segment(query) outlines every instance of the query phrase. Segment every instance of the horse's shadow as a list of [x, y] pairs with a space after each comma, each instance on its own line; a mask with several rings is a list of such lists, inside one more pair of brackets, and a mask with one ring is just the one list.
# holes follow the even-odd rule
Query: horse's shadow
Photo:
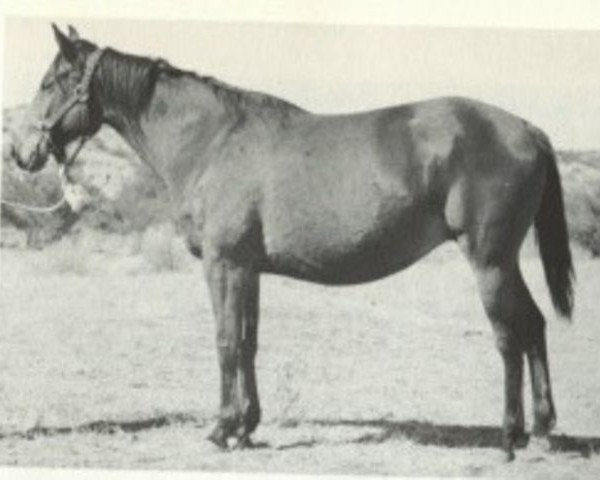
[[[371, 444], [378, 444], [394, 439], [404, 439], [420, 445], [429, 445], [453, 448], [501, 448], [501, 429], [489, 426], [470, 426], [437, 424], [418, 420], [394, 421], [384, 419], [368, 420], [336, 419], [308, 419], [293, 423], [296, 425], [313, 425], [321, 427], [353, 427], [360, 429], [376, 430], [357, 437], [346, 443]], [[8, 438], [31, 439], [41, 436], [50, 436], [67, 435], [75, 433], [95, 433], [112, 434], [118, 432], [134, 433], [157, 428], [162, 428], [178, 424], [190, 423], [201, 429], [207, 425], [207, 420], [188, 413], [174, 413], [149, 418], [129, 421], [111, 421], [101, 420], [68, 427], [49, 427], [39, 426], [23, 431], [0, 433], [0, 441]], [[600, 454], [600, 437], [553, 435], [550, 438], [550, 449], [557, 452], [576, 453], [587, 458], [593, 454]], [[310, 448], [321, 443], [317, 438], [274, 447], [278, 450], [283, 450], [299, 448]], [[255, 448], [269, 448], [269, 443], [260, 442], [254, 445]], [[530, 440], [528, 435], [525, 442]]]
[[29, 440], [39, 437], [48, 437], [73, 434], [76, 433], [89, 433], [112, 434], [119, 432], [131, 433], [135, 433], [151, 429], [192, 422], [198, 426], [202, 426], [203, 422], [193, 415], [184, 413], [172, 413], [143, 419], [122, 421], [104, 420], [93, 421], [73, 426], [35, 426], [26, 430], [0, 433], [0, 440], [9, 439], [25, 439]]
[[[356, 443], [382, 443], [393, 438], [405, 439], [420, 445], [426, 445], [441, 446], [451, 448], [501, 448], [501, 431], [498, 427], [481, 426], [446, 425], [414, 420], [401, 421], [379, 420], [343, 420], [311, 420], [307, 422], [314, 425], [329, 427], [349, 427], [378, 429], [379, 431], [365, 434], [352, 441]], [[561, 435], [551, 435], [549, 441], [551, 451], [571, 453], [577, 453], [585, 457], [600, 453], [600, 437]], [[526, 435], [526, 442], [520, 446], [524, 446], [530, 441], [530, 435]]]

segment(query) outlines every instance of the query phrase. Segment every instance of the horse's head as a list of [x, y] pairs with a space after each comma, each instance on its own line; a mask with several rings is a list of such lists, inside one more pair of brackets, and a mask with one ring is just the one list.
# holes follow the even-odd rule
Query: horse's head
[[69, 35], [65, 35], [53, 24], [54, 35], [59, 47], [59, 51], [44, 76], [39, 89], [31, 105], [25, 122], [23, 140], [13, 144], [12, 152], [19, 166], [23, 169], [31, 172], [39, 170], [45, 165], [51, 153], [59, 163], [66, 161], [65, 147], [75, 140], [93, 135], [101, 126], [102, 112], [91, 91], [93, 74], [103, 52], [93, 44], [80, 38], [75, 29], [69, 26]]

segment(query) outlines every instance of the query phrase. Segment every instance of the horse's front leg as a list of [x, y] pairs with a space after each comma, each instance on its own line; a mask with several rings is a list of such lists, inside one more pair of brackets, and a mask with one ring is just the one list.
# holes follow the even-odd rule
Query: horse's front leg
[[255, 369], [255, 358], [257, 350], [257, 344], [259, 313], [259, 274], [250, 274], [247, 280], [244, 296], [245, 302], [243, 316], [240, 364], [238, 366], [241, 404], [242, 422], [237, 433], [240, 446], [251, 446], [249, 435], [253, 432], [260, 421], [261, 416]]
[[228, 439], [234, 436], [247, 444], [249, 432], [258, 424], [258, 401], [254, 379], [248, 377], [248, 373], [254, 374], [254, 369], [248, 370], [245, 365], [249, 360], [246, 350], [249, 341], [254, 344], [252, 330], [245, 326], [252, 315], [250, 297], [258, 294], [257, 284], [258, 280], [257, 275], [250, 267], [240, 265], [234, 261], [207, 253], [204, 262], [207, 281], [211, 296], [216, 323], [216, 339], [221, 378], [221, 399], [219, 419], [209, 439], [221, 448], [226, 448]]

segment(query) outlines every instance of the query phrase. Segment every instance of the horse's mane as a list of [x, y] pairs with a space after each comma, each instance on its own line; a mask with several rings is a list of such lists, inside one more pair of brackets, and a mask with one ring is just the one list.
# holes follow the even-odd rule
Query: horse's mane
[[106, 95], [121, 106], [133, 112], [143, 111], [151, 99], [155, 87], [161, 73], [174, 77], [191, 77], [204, 85], [230, 110], [247, 113], [251, 112], [258, 115], [266, 114], [287, 117], [295, 113], [299, 113], [305, 111], [299, 107], [282, 99], [266, 94], [234, 87], [211, 76], [202, 76], [193, 71], [181, 69], [172, 65], [164, 59], [153, 59], [148, 57], [126, 54], [107, 48], [99, 69], [99, 77]]
[[251, 111], [257, 114], [267, 113], [271, 114], [275, 113], [284, 116], [289, 116], [290, 114], [304, 112], [302, 108], [292, 103], [280, 98], [265, 93], [241, 89], [226, 83], [211, 76], [200, 75], [194, 71], [181, 69], [173, 66], [164, 60], [159, 60], [161, 70], [174, 77], [185, 76], [193, 78], [205, 85], [216, 97], [226, 104], [227, 107], [245, 111]]
[[121, 107], [126, 109], [133, 113], [143, 111], [151, 99], [158, 76], [159, 69], [156, 61], [146, 57], [122, 53], [107, 47], [98, 69], [98, 75], [105, 95]]

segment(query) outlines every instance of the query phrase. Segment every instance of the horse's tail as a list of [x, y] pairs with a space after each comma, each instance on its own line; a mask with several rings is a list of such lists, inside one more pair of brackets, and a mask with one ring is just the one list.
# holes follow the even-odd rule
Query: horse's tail
[[543, 264], [546, 280], [550, 291], [552, 302], [557, 312], [565, 318], [570, 319], [572, 314], [574, 303], [573, 284], [574, 274], [564, 207], [563, 196], [556, 157], [551, 144], [544, 135], [540, 153], [545, 160], [546, 166], [546, 179], [540, 206], [535, 216], [534, 223], [537, 241]]

